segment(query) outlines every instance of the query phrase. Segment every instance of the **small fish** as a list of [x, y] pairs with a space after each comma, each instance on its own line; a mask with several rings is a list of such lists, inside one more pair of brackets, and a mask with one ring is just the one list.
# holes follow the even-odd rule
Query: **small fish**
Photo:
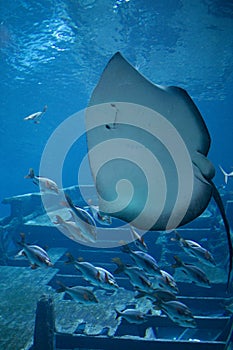
[[168, 277], [168, 273], [165, 273], [165, 271], [161, 270], [161, 275], [155, 276], [151, 279], [153, 289], [164, 289], [173, 293], [176, 294], [180, 291], [179, 290], [175, 281], [173, 277], [170, 274], [170, 277]]
[[96, 225], [94, 220], [90, 214], [85, 210], [81, 208], [74, 205], [70, 197], [66, 194], [65, 195], [68, 204], [71, 209], [71, 214], [72, 218], [81, 231], [86, 240], [90, 242], [96, 242], [97, 236], [96, 229]]
[[159, 301], [168, 302], [166, 301], [176, 300], [176, 295], [169, 291], [161, 288], [162, 289], [153, 289], [149, 292], [147, 292], [139, 290], [137, 294], [135, 296], [136, 299], [140, 298], [145, 297], [155, 302]]
[[84, 304], [94, 304], [98, 303], [98, 301], [95, 295], [90, 288], [81, 286], [68, 287], [63, 284], [59, 281], [57, 283], [61, 286], [57, 291], [58, 293], [65, 292], [71, 296], [73, 300], [74, 300], [79, 303]]
[[25, 242], [25, 234], [21, 232], [21, 241], [17, 243], [22, 247], [22, 249], [18, 254], [18, 256], [22, 255], [26, 256], [30, 263], [32, 269], [35, 269], [39, 267], [52, 267], [53, 265], [46, 251], [40, 247], [36, 245], [30, 245]]
[[184, 263], [179, 257], [175, 256], [174, 257], [176, 263], [171, 266], [174, 268], [178, 268], [184, 273], [187, 278], [187, 281], [189, 281], [199, 286], [209, 288], [210, 286], [210, 282], [205, 273], [199, 268], [191, 264]]
[[176, 237], [171, 239], [174, 241], [178, 241], [185, 252], [197, 258], [202, 262], [210, 266], [216, 266], [216, 263], [212, 254], [206, 249], [196, 242], [191, 240], [187, 240], [183, 239], [177, 231], [175, 231]]
[[45, 105], [42, 111], [37, 112], [32, 114], [28, 116], [23, 119], [25, 121], [34, 121], [34, 123], [39, 124], [41, 119], [41, 118], [46, 111], [48, 107], [46, 106], [48, 105]]
[[233, 176], [233, 171], [229, 173], [228, 173], [219, 165], [220, 170], [221, 170], [224, 175], [224, 181], [226, 185], [228, 182], [228, 178], [232, 176]]
[[85, 242], [89, 242], [89, 240], [83, 235], [81, 230], [74, 221], [68, 220], [64, 220], [61, 216], [57, 215], [56, 216], [56, 220], [58, 220], [53, 222], [55, 223], [53, 224], [58, 225], [59, 230], [66, 236], [70, 239], [76, 242], [80, 243], [81, 241]]
[[102, 215], [99, 210], [99, 207], [94, 205], [89, 205], [87, 208], [90, 210], [95, 220], [102, 225], [105, 225], [110, 226], [112, 223], [112, 218], [106, 214]]
[[147, 252], [148, 250], [148, 248], [145, 242], [143, 237], [139, 235], [137, 231], [130, 225], [130, 229], [134, 239], [134, 242], [138, 249], [142, 250], [143, 252]]
[[92, 284], [96, 286], [98, 286], [98, 282], [99, 276], [98, 271], [94, 265], [88, 262], [82, 260], [84, 259], [80, 258], [77, 260], [69, 253], [66, 254], [66, 255], [68, 259], [65, 263], [68, 264], [74, 264], [75, 268], [81, 272], [84, 279]]
[[152, 285], [152, 284], [147, 276], [143, 270], [136, 266], [132, 266], [126, 265], [122, 262], [120, 258], [113, 258], [112, 261], [117, 264], [118, 268], [115, 271], [116, 274], [123, 272], [124, 273], [129, 277], [130, 281], [130, 282], [136, 289], [140, 289], [142, 291], [151, 291]]
[[123, 247], [122, 245], [122, 251], [128, 253], [135, 262], [137, 266], [143, 269], [148, 275], [155, 276], [161, 275], [160, 269], [155, 259], [150, 255], [149, 254], [142, 251], [134, 251], [130, 249], [128, 245], [124, 245]]
[[118, 319], [120, 317], [124, 318], [126, 321], [130, 323], [141, 324], [147, 321], [148, 320], [147, 315], [140, 311], [135, 309], [127, 309], [123, 311], [119, 311], [115, 309], [117, 316], [116, 314], [116, 319]]
[[119, 287], [116, 282], [114, 277], [110, 272], [105, 269], [98, 267], [97, 267], [92, 264], [88, 262], [82, 261], [82, 259], [76, 260], [74, 258], [70, 253], [67, 254], [68, 260], [66, 263], [73, 263], [76, 269], [78, 269], [82, 274], [83, 278], [89, 282], [93, 285], [105, 289], [109, 290], [110, 289], [115, 289]]
[[59, 192], [59, 190], [57, 184], [52, 180], [44, 177], [38, 176], [36, 176], [33, 169], [31, 168], [30, 167], [28, 175], [27, 175], [23, 178], [32, 179], [33, 179], [33, 183], [39, 186], [41, 191], [47, 193], [54, 193], [58, 194]]
[[196, 323], [191, 311], [190, 310], [186, 305], [182, 303], [175, 300], [171, 300], [173, 301], [162, 302], [158, 302], [158, 305], [161, 310], [166, 313], [167, 316], [176, 324], [182, 327], [192, 328], [196, 328]]

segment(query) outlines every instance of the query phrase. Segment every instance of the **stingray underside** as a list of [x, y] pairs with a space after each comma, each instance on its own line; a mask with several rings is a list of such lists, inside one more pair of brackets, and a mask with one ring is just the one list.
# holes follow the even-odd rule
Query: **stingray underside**
[[215, 173], [213, 165], [207, 158], [210, 145], [210, 136], [200, 113], [192, 100], [185, 90], [177, 87], [165, 87], [153, 84], [144, 77], [121, 56], [118, 52], [112, 58], [107, 65], [97, 85], [92, 94], [86, 113], [86, 123], [89, 161], [99, 198], [99, 208], [102, 213], [116, 217], [130, 223], [139, 228], [146, 230], [163, 230], [172, 229], [191, 221], [200, 215], [206, 208], [210, 200], [213, 188], [210, 182]]

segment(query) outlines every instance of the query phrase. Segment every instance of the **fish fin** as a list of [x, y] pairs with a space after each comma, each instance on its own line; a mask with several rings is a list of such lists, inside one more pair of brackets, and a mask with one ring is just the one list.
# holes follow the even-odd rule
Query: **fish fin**
[[120, 316], [121, 318], [121, 312], [119, 312], [116, 308], [115, 310], [116, 314], [117, 314], [115, 318], [117, 320]]
[[68, 204], [71, 208], [74, 208], [74, 205], [72, 201], [70, 196], [66, 193], [65, 192], [65, 197]]
[[172, 257], [175, 259], [176, 263], [171, 266], [174, 268], [181, 267], [183, 264], [182, 260], [177, 256]]
[[66, 287], [65, 286], [61, 281], [57, 280], [56, 283], [61, 287], [57, 289], [56, 292], [58, 293], [65, 292], [66, 291]]
[[213, 190], [213, 197], [218, 207], [222, 217], [224, 224], [227, 236], [228, 243], [229, 259], [228, 279], [227, 280], [227, 289], [228, 291], [229, 287], [231, 279], [232, 266], [233, 254], [233, 250], [231, 238], [230, 228], [229, 223], [227, 219], [223, 203], [220, 195], [216, 187], [212, 181], [209, 182], [211, 183]]
[[122, 252], [129, 253], [130, 253], [131, 250], [128, 244], [124, 242], [124, 243], [121, 248]]
[[56, 224], [54, 225], [60, 224], [60, 226], [63, 222], [64, 224], [64, 221], [61, 216], [57, 215], [55, 216], [57, 221], [52, 223]]
[[100, 271], [98, 271], [96, 275], [96, 279], [100, 281], [101, 280], [100, 276], [101, 277]]
[[22, 233], [20, 233], [21, 241], [17, 243], [19, 243], [21, 245], [25, 244], [25, 233], [20, 232]]
[[67, 220], [69, 221], [74, 221], [75, 223], [75, 215], [72, 210], [69, 210], [69, 211], [71, 215], [70, 219]]
[[147, 286], [150, 287], [151, 285], [151, 283], [143, 278], [144, 277], [139, 276], [140, 281], [141, 279], [142, 284]]
[[35, 174], [33, 168], [31, 168], [30, 167], [29, 172], [26, 176], [23, 177], [25, 178], [29, 178], [33, 179], [35, 176]]
[[84, 292], [83, 296], [84, 300], [89, 301], [89, 297], [87, 293]]
[[108, 279], [108, 275], [105, 271], [105, 282], [109, 284], [110, 284], [109, 277]]
[[31, 264], [31, 269], [35, 270], [35, 268], [36, 270], [39, 266], [35, 264]]
[[49, 106], [45, 105], [42, 111], [42, 113], [45, 113], [48, 107]]
[[75, 262], [75, 258], [73, 257], [71, 253], [67, 252], [69, 253], [66, 253], [66, 255], [68, 259], [69, 260], [65, 261], [65, 265], [66, 264], [74, 263]]
[[120, 274], [119, 273], [123, 272], [125, 267], [123, 263], [119, 257], [116, 257], [112, 259], [112, 263], [113, 262], [118, 265], [117, 269], [113, 272], [116, 274]]
[[147, 296], [148, 295], [144, 292], [140, 290], [138, 290], [136, 296], [135, 294], [134, 298], [137, 299]]
[[176, 237], [175, 238], [178, 242], [181, 238], [181, 236], [178, 231], [175, 230], [174, 232]]
[[78, 257], [77, 261], [79, 262], [83, 262], [84, 260], [84, 258], [82, 257]]

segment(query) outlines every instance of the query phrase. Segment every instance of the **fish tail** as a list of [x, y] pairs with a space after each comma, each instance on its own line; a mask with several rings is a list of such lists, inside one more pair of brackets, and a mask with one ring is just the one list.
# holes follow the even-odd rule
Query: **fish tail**
[[226, 185], [228, 183], [228, 179], [229, 175], [219, 164], [219, 167], [222, 172], [224, 176], [224, 181]]
[[181, 235], [178, 233], [179, 232], [175, 230], [175, 239], [178, 241], [182, 240], [181, 239]]
[[66, 264], [74, 263], [75, 262], [75, 258], [73, 257], [71, 253], [67, 253], [66, 255], [68, 259], [69, 260], [65, 261], [65, 265]]
[[74, 205], [70, 197], [67, 193], [65, 193], [65, 197], [68, 204], [72, 209], [74, 206]]
[[22, 233], [20, 233], [21, 241], [18, 241], [17, 243], [22, 246], [25, 244], [25, 233], [20, 232]]
[[30, 167], [29, 172], [24, 178], [29, 178], [33, 179], [35, 176], [35, 174], [33, 168], [31, 168]]
[[60, 217], [62, 216], [56, 215], [56, 220], [58, 221], [54, 222], [55, 225], [60, 224], [61, 224], [65, 221]]
[[131, 250], [130, 249], [129, 245], [122, 241], [121, 243], [123, 244], [121, 248], [122, 252], [129, 253], [130, 253]]
[[116, 274], [118, 274], [124, 271], [125, 267], [124, 263], [123, 263], [119, 257], [116, 257], [112, 259], [112, 263], [113, 262], [118, 265], [117, 269], [113, 272]]
[[45, 105], [42, 111], [44, 113], [45, 113], [48, 107], [49, 106]]
[[174, 256], [174, 258], [176, 262], [176, 263], [171, 266], [174, 268], [181, 267], [183, 264], [182, 260], [177, 256]]
[[115, 319], [117, 320], [120, 316], [121, 318], [121, 312], [120, 312], [116, 309], [115, 308], [116, 315]]
[[133, 297], [136, 299], [137, 299], [147, 296], [147, 293], [143, 291], [139, 290], [135, 296]]
[[61, 293], [66, 291], [66, 287], [62, 282], [58, 281], [55, 282], [61, 287], [56, 290], [57, 293]]

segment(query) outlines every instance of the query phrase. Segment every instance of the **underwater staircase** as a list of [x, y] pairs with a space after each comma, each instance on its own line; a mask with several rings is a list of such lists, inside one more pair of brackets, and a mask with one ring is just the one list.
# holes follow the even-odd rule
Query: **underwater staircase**
[[[43, 210], [40, 194], [35, 193], [6, 199], [3, 201], [11, 206], [11, 214], [9, 218], [5, 218], [0, 221], [2, 234], [1, 246], [11, 252], [18, 248], [16, 244], [12, 246], [12, 242], [16, 242], [19, 238], [19, 232], [25, 232], [27, 241], [42, 246], [52, 247], [48, 251], [55, 268], [31, 270], [28, 266], [28, 261], [23, 259], [14, 259], [14, 253], [3, 256], [0, 268], [0, 349], [9, 350], [49, 350], [108, 349], [115, 350], [131, 348], [135, 350], [139, 350], [143, 348], [157, 350], [228, 350], [232, 349], [233, 320], [231, 315], [225, 312], [224, 305], [233, 297], [232, 290], [226, 294], [226, 266], [219, 265], [215, 268], [207, 268], [206, 272], [213, 283], [211, 288], [203, 288], [192, 285], [170, 267], [173, 262], [173, 256], [177, 255], [189, 262], [177, 243], [170, 240], [171, 234], [146, 233], [145, 238], [149, 251], [158, 261], [160, 266], [170, 273], [176, 278], [180, 292], [177, 299], [189, 306], [193, 313], [198, 327], [194, 329], [188, 329], [177, 326], [166, 316], [160, 315], [156, 310], [148, 321], [140, 325], [130, 324], [125, 321], [115, 320], [115, 308], [120, 310], [134, 305], [141, 310], [149, 311], [151, 304], [146, 298], [134, 299], [134, 293], [127, 277], [121, 275], [115, 276], [120, 287], [118, 291], [113, 293], [100, 290], [95, 292], [100, 303], [95, 306], [85, 306], [78, 304], [62, 293], [56, 293], [58, 279], [68, 286], [81, 285], [88, 285], [72, 264], [64, 264], [67, 259], [66, 255], [68, 251], [76, 258], [80, 257], [98, 266], [103, 266], [113, 273], [116, 267], [112, 262], [112, 258], [118, 256], [126, 263], [132, 263], [128, 255], [122, 252], [119, 248], [101, 248], [89, 247], [75, 243], [60, 233]], [[218, 263], [223, 259], [223, 254], [227, 259], [224, 231], [222, 224], [214, 209], [178, 231], [185, 239], [193, 239], [202, 243], [213, 252]], [[47, 296], [52, 299], [55, 326], [53, 330], [52, 342], [40, 349], [38, 337], [35, 344], [35, 324], [40, 327], [40, 323], [45, 324], [46, 319], [40, 318], [35, 320], [37, 305], [43, 295]], [[77, 199], [76, 204], [82, 206], [82, 199], [77, 186], [69, 189], [71, 197]], [[232, 219], [233, 202], [230, 197], [225, 203], [228, 214]], [[87, 189], [93, 199], [93, 189], [88, 187]], [[99, 231], [107, 229], [99, 227]]]

